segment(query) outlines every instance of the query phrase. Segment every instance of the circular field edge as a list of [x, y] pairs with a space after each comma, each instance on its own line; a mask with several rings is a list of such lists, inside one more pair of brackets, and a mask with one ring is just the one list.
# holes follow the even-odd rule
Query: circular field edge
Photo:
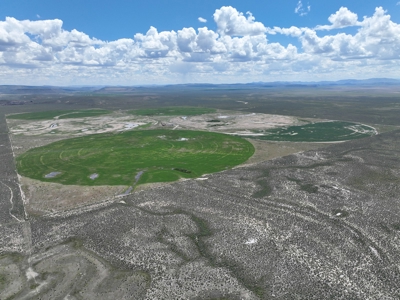
[[254, 146], [245, 139], [224, 134], [204, 131], [157, 129], [159, 130], [136, 130], [119, 133], [107, 133], [95, 134], [58, 141], [44, 146], [31, 149], [16, 158], [18, 173], [23, 176], [42, 181], [59, 183], [67, 185], [130, 185], [158, 182], [169, 182], [178, 180], [182, 178], [195, 178], [205, 174], [213, 173], [228, 169], [241, 164], [248, 160], [255, 152]]
[[[300, 125], [294, 125], [286, 127], [275, 128], [263, 131], [266, 135], [248, 136], [253, 139], [282, 142], [339, 142], [368, 137], [378, 134], [374, 127], [364, 124], [344, 121], [332, 120], [333, 121], [316, 122]], [[306, 130], [301, 131], [304, 127]]]

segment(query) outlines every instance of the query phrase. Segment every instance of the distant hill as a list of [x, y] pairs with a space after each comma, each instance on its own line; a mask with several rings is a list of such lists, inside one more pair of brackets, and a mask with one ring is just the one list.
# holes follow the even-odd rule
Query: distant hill
[[102, 94], [102, 93], [107, 94], [112, 93], [110, 94], [117, 93], [131, 93], [136, 91], [136, 89], [135, 87], [131, 87], [113, 86], [108, 86], [104, 87], [93, 92], [95, 93]]
[[345, 86], [354, 85], [358, 86], [369, 85], [400, 85], [400, 79], [380, 78], [372, 78], [370, 79], [364, 79], [360, 80], [354, 79], [349, 79], [334, 81], [323, 81], [301, 82], [303, 81], [291, 82], [282, 81], [274, 82], [259, 82], [249, 83], [246, 85], [267, 86], [331, 86], [329, 85], [338, 86]]
[[239, 83], [233, 84], [219, 84], [203, 83], [162, 85], [136, 86], [70, 86], [66, 87], [50, 86], [35, 86], [13, 85], [0, 85], [0, 94], [69, 94], [80, 93], [103, 94], [129, 94], [151, 89], [158, 89], [158, 88], [171, 90], [200, 89], [227, 89], [256, 88], [271, 88], [276, 87], [299, 88], [321, 87], [358, 86], [362, 87], [367, 86], [377, 87], [380, 86], [400, 86], [400, 80], [388, 78], [373, 78], [360, 80], [354, 79], [349, 79], [334, 81], [326, 81], [308, 82], [298, 81], [290, 82], [286, 81], [266, 82]]
[[369, 79], [359, 80], [353, 79], [341, 80], [337, 81], [329, 82], [331, 81], [324, 82], [320, 82], [317, 84], [324, 85], [398, 85], [400, 84], [400, 80], [396, 79], [384, 78], [373, 78]]
[[93, 91], [98, 89], [98, 87], [69, 87], [47, 86], [35, 86], [13, 85], [0, 85], [0, 94], [64, 94], [82, 92], [88, 92]]

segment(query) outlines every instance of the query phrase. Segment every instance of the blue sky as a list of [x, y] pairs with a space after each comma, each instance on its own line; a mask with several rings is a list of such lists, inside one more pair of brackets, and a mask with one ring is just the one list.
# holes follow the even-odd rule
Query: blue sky
[[368, 1], [329, 1], [313, 0], [259, 1], [180, 0], [164, 1], [46, 0], [1, 0], [0, 5], [0, 81], [9, 84], [110, 84], [133, 85], [140, 84], [198, 82], [240, 82], [286, 80], [291, 81], [332, 80], [349, 78], [388, 77], [399, 78], [400, 44], [400, 0]]

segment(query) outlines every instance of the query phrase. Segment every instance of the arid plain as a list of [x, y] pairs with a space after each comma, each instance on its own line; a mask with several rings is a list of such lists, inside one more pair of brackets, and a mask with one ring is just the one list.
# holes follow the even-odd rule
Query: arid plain
[[[116, 94], [105, 89], [98, 91], [55, 91], [48, 93], [4, 91], [0, 98], [0, 152], [2, 163], [0, 178], [0, 246], [0, 299], [7, 299], [346, 299], [398, 299], [400, 295], [400, 240], [399, 200], [400, 178], [400, 128], [398, 91], [390, 86], [363, 92], [363, 88], [275, 88], [233, 87], [178, 87], [123, 89]], [[175, 181], [123, 186], [87, 185], [69, 185], [24, 177], [17, 173], [17, 158], [27, 151], [59, 141], [106, 132], [116, 134], [131, 130], [196, 130], [240, 136], [254, 146], [254, 155], [241, 164], [223, 171]], [[290, 142], [291, 132], [287, 141], [262, 140], [256, 137], [268, 135], [267, 130], [334, 121], [359, 123], [369, 132], [368, 137], [346, 141]], [[110, 112], [101, 116], [31, 120], [10, 119], [10, 115], [17, 113], [86, 109], [103, 109]], [[206, 107], [215, 111], [193, 116], [140, 115], [130, 114], [130, 110], [160, 108], [164, 107]]]

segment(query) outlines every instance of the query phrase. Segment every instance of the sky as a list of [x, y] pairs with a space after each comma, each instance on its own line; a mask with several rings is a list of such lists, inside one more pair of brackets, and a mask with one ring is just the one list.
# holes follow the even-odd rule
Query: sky
[[400, 0], [362, 1], [283, 0], [279, 1], [259, 0], [235, 1], [207, 0], [112, 0], [0, 0], [0, 84], [49, 85], [130, 85], [192, 83], [234, 83], [268, 81], [311, 81], [377, 78], [400, 78]]

